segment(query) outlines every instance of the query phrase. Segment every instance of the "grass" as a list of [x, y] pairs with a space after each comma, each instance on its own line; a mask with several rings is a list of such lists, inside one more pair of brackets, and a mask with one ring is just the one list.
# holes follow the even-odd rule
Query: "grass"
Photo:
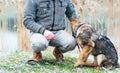
[[[113, 70], [101, 69], [103, 70], [95, 70], [97, 69], [90, 67], [92, 68], [88, 67], [81, 67], [75, 68], [74, 69], [73, 64], [77, 59], [78, 54], [77, 54], [73, 52], [69, 52], [64, 54], [66, 59], [66, 62], [65, 63], [57, 62], [56, 65], [41, 65], [35, 64], [37, 65], [31, 65], [27, 64], [27, 60], [31, 58], [32, 56], [32, 52], [26, 52], [18, 50], [17, 50], [13, 52], [0, 52], [1, 56], [0, 54], [0, 73], [114, 73], [112, 72], [116, 73], [120, 73], [119, 68], [117, 68]], [[55, 62], [55, 59], [53, 55], [49, 51], [45, 51], [41, 53], [43, 53], [43, 59], [49, 60]]]

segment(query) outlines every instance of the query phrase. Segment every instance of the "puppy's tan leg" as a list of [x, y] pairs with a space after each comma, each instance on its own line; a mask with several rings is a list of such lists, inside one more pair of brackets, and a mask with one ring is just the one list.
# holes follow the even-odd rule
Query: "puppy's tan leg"
[[87, 60], [88, 56], [92, 50], [94, 46], [94, 42], [93, 41], [89, 41], [89, 43], [83, 46], [83, 48], [79, 56], [77, 63], [74, 64], [74, 67], [76, 67], [80, 65], [83, 65], [86, 60]]
[[89, 51], [91, 51], [90, 47], [87, 45], [85, 45], [82, 50], [79, 56], [77, 63], [75, 63], [74, 67], [76, 67], [80, 65], [83, 65], [84, 64], [84, 60], [85, 62], [89, 54]]
[[86, 62], [85, 61], [84, 66], [96, 67], [97, 65], [97, 58], [98, 57], [94, 56], [94, 61], [92, 62]]

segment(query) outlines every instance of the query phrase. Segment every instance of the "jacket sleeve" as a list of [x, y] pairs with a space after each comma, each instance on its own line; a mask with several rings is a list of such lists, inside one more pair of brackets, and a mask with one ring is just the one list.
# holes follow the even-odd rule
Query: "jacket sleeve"
[[67, 4], [66, 13], [66, 18], [67, 16], [69, 20], [72, 21], [72, 17], [76, 18], [79, 22], [80, 21], [79, 17], [78, 17], [74, 8], [74, 6], [70, 0], [67, 0], [68, 6]]
[[23, 22], [25, 27], [31, 31], [34, 32], [43, 34], [44, 30], [45, 32], [45, 27], [43, 27], [39, 22], [39, 24], [35, 22], [36, 16], [37, 5], [35, 1], [37, 0], [27, 0], [26, 3], [26, 4], [24, 12], [24, 22]]

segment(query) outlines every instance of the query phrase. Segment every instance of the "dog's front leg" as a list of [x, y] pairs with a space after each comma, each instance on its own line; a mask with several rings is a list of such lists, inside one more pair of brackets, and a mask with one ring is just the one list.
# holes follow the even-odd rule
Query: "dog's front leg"
[[90, 42], [86, 45], [84, 45], [82, 50], [79, 56], [78, 60], [74, 65], [74, 67], [78, 67], [80, 65], [84, 65], [84, 62], [87, 60], [88, 56], [91, 52], [94, 46], [94, 42], [92, 41], [88, 41]]
[[89, 51], [92, 51], [90, 50], [88, 45], [87, 45], [85, 46], [84, 46], [79, 56], [78, 60], [74, 65], [74, 67], [76, 67], [80, 65], [83, 65], [87, 58], [89, 54]]
[[97, 57], [95, 55], [93, 60], [95, 61], [91, 62], [86, 62], [85, 61], [84, 66], [97, 67], [98, 65], [97, 61]]

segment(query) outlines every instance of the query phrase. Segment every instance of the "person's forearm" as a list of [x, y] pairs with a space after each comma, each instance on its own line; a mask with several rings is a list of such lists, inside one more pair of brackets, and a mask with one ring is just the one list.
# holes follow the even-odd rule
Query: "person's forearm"
[[24, 22], [23, 22], [26, 28], [33, 32], [39, 33], [44, 34], [42, 33], [46, 30], [45, 29], [42, 25], [41, 23], [37, 23], [35, 22], [36, 14], [36, 5], [37, 7], [36, 2], [35, 0], [27, 0], [26, 3], [26, 4], [24, 12]]
[[78, 21], [80, 21], [80, 19], [77, 14], [75, 10], [74, 6], [70, 0], [68, 0], [68, 5], [66, 11], [66, 15], [71, 22], [73, 17], [74, 18]]

